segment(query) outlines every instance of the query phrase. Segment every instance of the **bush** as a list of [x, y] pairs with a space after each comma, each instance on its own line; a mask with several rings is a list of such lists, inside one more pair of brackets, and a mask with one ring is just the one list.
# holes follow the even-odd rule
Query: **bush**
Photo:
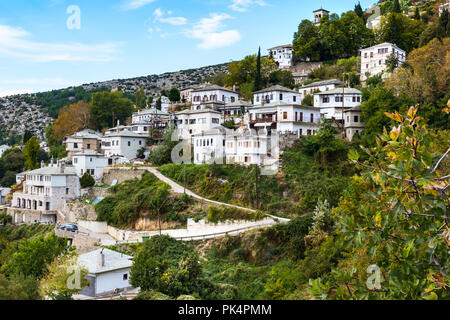
[[80, 182], [81, 188], [87, 188], [92, 187], [94, 186], [96, 182], [94, 178], [87, 172], [86, 171], [80, 179]]

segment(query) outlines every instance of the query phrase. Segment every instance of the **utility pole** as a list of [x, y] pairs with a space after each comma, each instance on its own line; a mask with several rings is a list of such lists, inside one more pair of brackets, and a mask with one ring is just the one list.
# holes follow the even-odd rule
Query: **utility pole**
[[256, 209], [259, 210], [259, 197], [258, 186], [259, 180], [258, 182], [259, 170], [257, 163], [255, 166], [255, 184], [256, 200]]
[[184, 194], [186, 194], [186, 164], [184, 161]]

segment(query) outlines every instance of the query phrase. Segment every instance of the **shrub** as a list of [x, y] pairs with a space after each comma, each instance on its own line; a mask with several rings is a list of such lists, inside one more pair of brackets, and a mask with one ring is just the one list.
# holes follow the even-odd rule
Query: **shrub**
[[80, 179], [80, 182], [81, 188], [86, 188], [93, 187], [95, 184], [95, 179], [87, 172], [86, 171]]

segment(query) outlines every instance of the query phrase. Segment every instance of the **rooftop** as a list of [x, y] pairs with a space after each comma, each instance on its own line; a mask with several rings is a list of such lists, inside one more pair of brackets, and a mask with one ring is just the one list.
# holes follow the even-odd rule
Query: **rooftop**
[[219, 112], [211, 109], [193, 110], [186, 109], [186, 110], [181, 111], [175, 114], [180, 115], [198, 114], [205, 113], [211, 113], [222, 114]]
[[77, 153], [72, 155], [75, 156], [89, 156], [100, 157], [104, 157], [105, 155], [96, 151], [92, 150], [83, 150], [83, 152]]
[[341, 81], [337, 79], [329, 79], [331, 80], [318, 81], [302, 86], [300, 89], [315, 87], [327, 85], [331, 85], [333, 84], [337, 85], [341, 85], [345, 84]]
[[298, 92], [293, 90], [279, 85], [275, 85], [265, 89], [254, 92], [254, 94], [269, 92], [278, 91], [285, 92], [294, 93], [298, 94]]
[[233, 93], [238, 94], [238, 93], [232, 90], [216, 85], [213, 85], [202, 88], [199, 88], [193, 91], [194, 92], [214, 91], [218, 90], [225, 91]]
[[274, 48], [270, 48], [267, 50], [272, 50], [280, 48], [293, 48], [292, 44], [285, 44], [287, 45], [283, 45], [272, 47]]
[[400, 48], [395, 44], [390, 43], [386, 42], [384, 43], [378, 44], [371, 47], [369, 47], [361, 49], [361, 51], [370, 50], [375, 48], [382, 47], [391, 46], [397, 48], [399, 50], [405, 51], [404, 50]]
[[30, 171], [25, 172], [25, 174], [30, 175], [50, 175], [54, 176], [69, 175], [77, 175], [76, 172], [75, 168], [70, 166], [64, 166], [64, 168], [54, 165], [56, 166], [51, 166], [45, 167]]
[[67, 139], [70, 138], [76, 138], [93, 139], [99, 139], [101, 138], [101, 134], [100, 133], [90, 129], [87, 129], [83, 130], [67, 137]]
[[147, 109], [141, 110], [133, 114], [135, 116], [142, 115], [153, 114], [158, 115], [162, 115], [169, 116], [169, 113], [167, 113], [163, 111], [159, 110], [155, 108], [149, 108], [151, 109]]
[[[90, 274], [97, 274], [123, 269], [130, 268], [132, 265], [132, 257], [127, 255], [116, 252], [105, 248], [106, 249], [100, 249], [84, 254], [80, 255], [78, 258], [78, 263], [83, 266], [88, 270]], [[102, 267], [99, 262], [99, 257], [101, 252], [103, 252], [104, 258], [104, 264]]]
[[121, 130], [123, 131], [115, 132], [111, 132], [105, 135], [105, 137], [137, 137], [141, 138], [144, 137], [140, 134], [133, 132], [129, 130]]
[[344, 94], [361, 94], [363, 93], [359, 90], [354, 88], [335, 88], [335, 89], [318, 93], [314, 94], [317, 95], [325, 95], [338, 94], [342, 94], [344, 91]]

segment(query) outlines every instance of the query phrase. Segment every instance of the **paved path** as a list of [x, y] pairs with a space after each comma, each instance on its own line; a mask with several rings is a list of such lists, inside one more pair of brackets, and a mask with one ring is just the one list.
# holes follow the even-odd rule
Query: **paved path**
[[[185, 191], [184, 187], [180, 185], [172, 180], [168, 178], [159, 172], [156, 168], [152, 167], [145, 167], [144, 169], [150, 172], [155, 175], [158, 179], [166, 183], [171, 187], [174, 192], [179, 194], [183, 194]], [[256, 210], [235, 205], [229, 204], [208, 199], [200, 196], [196, 194], [190, 190], [186, 189], [186, 194], [190, 196], [199, 200], [218, 205], [236, 208], [243, 210], [254, 212], [256, 212]]]

